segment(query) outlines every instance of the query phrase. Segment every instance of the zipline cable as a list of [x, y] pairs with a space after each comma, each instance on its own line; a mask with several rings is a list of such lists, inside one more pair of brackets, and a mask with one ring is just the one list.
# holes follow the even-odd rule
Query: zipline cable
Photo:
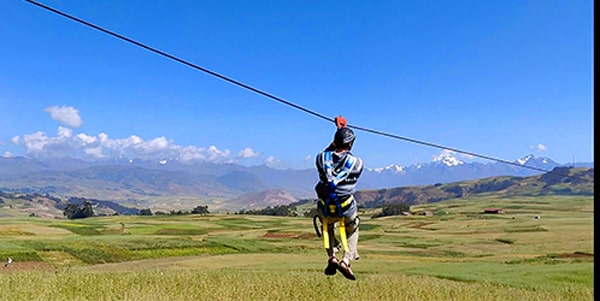
[[210, 70], [174, 56], [165, 52], [136, 41], [120, 34], [113, 32], [91, 23], [60, 11], [40, 3], [30, 0], [25, 0], [25, 1], [38, 6], [55, 13], [77, 22], [93, 28], [117, 38], [125, 41], [178, 62], [187, 66], [209, 74], [218, 78], [267, 97], [315, 116], [329, 121], [333, 121], [333, 119], [300, 106], [253, 87]]
[[[122, 35], [106, 29], [84, 20], [68, 14], [43, 4], [32, 0], [25, 0], [25, 1], [52, 12], [112, 36], [170, 59], [228, 82], [261, 95], [319, 118], [332, 122], [334, 119], [281, 98], [231, 78], [205, 68], [144, 44]], [[349, 128], [387, 137], [427, 146], [447, 150], [501, 163], [543, 172], [547, 173], [551, 172], [564, 177], [568, 177], [588, 181], [588, 179], [582, 178], [545, 169], [521, 164], [493, 157], [446, 146], [405, 137], [368, 128], [355, 125], [348, 125]]]

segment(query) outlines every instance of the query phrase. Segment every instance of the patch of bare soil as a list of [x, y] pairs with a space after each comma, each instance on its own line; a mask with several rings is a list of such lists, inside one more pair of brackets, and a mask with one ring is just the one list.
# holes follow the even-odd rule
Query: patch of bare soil
[[57, 269], [48, 263], [36, 261], [17, 262], [13, 261], [11, 264], [6, 267], [0, 267], [1, 273], [6, 273], [24, 271], [53, 271]]
[[572, 253], [566, 253], [560, 254], [556, 257], [561, 258], [585, 258], [594, 257], [594, 254], [587, 253], [581, 252], [576, 252]]
[[[422, 229], [427, 226], [430, 225], [434, 224], [434, 222], [420, 222], [418, 223], [412, 223], [408, 225], [406, 225], [410, 228], [418, 229]], [[424, 229], [427, 230], [431, 230], [429, 229]]]
[[310, 233], [295, 233], [275, 232], [268, 232], [261, 236], [264, 238], [276, 238], [274, 239], [282, 238], [301, 239], [305, 239], [314, 238], [316, 234]]

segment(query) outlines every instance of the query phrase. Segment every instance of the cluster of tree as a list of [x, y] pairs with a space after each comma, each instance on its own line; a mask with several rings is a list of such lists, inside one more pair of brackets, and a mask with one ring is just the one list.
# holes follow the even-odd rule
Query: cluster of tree
[[199, 205], [189, 212], [188, 211], [176, 210], [172, 210], [167, 213], [160, 211], [153, 213], [151, 209], [147, 208], [145, 209], [141, 209], [138, 213], [138, 215], [150, 216], [153, 215], [177, 215], [198, 214], [209, 214], [208, 206], [206, 205], [203, 206]]
[[296, 211], [296, 207], [287, 205], [280, 205], [273, 207], [269, 206], [263, 209], [249, 210], [240, 210], [239, 214], [262, 215], [280, 216], [284, 216], [293, 217], [298, 216]]
[[376, 218], [380, 217], [396, 215], [402, 215], [406, 212], [410, 212], [410, 206], [404, 203], [396, 203], [394, 204], [390, 204], [383, 206], [381, 213], [378, 213], [372, 216], [372, 218]]
[[69, 203], [65, 208], [63, 214], [65, 216], [69, 219], [77, 219], [90, 217], [94, 216], [94, 213], [91, 202], [87, 201], [85, 201], [80, 204]]
[[95, 199], [79, 197], [69, 197], [67, 200], [68, 203], [74, 204], [81, 205], [85, 202], [90, 202], [94, 206], [110, 209], [114, 211], [119, 215], [129, 215], [138, 214], [139, 210], [136, 208], [125, 207], [113, 201]]
[[[96, 215], [93, 209], [93, 203], [89, 200], [76, 200], [67, 204], [63, 211], [63, 215], [69, 219], [77, 219], [91, 217], [96, 216]], [[142, 209], [137, 212], [137, 215], [149, 216], [154, 215], [176, 215], [199, 214], [209, 214], [208, 206], [200, 206], [200, 205], [191, 210], [192, 211], [172, 210], [167, 213], [162, 212], [158, 211], [154, 213], [148, 208]], [[115, 215], [119, 215], [118, 211]]]
[[144, 209], [141, 209], [138, 213], [138, 215], [148, 216], [152, 216], [153, 214], [152, 210], [148, 208]]
[[192, 210], [191, 214], [209, 214], [208, 206], [206, 205], [204, 206], [198, 206], [196, 207]]
[[312, 208], [304, 213], [304, 216], [307, 217], [313, 218], [313, 217], [319, 213], [317, 208], [316, 206]]

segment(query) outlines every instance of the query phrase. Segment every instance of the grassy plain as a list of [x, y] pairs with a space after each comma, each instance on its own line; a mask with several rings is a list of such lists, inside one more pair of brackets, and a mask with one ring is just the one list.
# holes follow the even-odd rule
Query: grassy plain
[[[371, 219], [372, 211], [361, 212], [360, 249], [361, 259], [352, 264], [358, 281], [347, 281], [340, 274], [330, 277], [323, 275], [326, 259], [321, 242], [314, 234], [311, 219], [226, 214], [174, 216], [116, 216], [71, 220], [35, 218], [0, 218], [0, 258], [12, 257], [15, 261], [0, 272], [0, 300], [545, 300], [594, 300], [593, 197], [558, 196], [501, 198], [492, 196], [469, 198], [413, 207], [413, 211], [431, 211], [432, 216], [399, 216]], [[484, 207], [502, 207], [505, 214], [481, 214]]]

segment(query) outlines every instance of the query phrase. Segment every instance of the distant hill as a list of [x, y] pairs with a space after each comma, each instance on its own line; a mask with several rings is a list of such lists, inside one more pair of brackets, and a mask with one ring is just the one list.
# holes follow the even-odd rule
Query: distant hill
[[88, 199], [73, 197], [66, 199], [55, 197], [49, 195], [14, 193], [8, 193], [0, 191], [0, 217], [10, 216], [11, 217], [25, 217], [23, 216], [50, 218], [64, 218], [63, 211], [69, 203], [81, 205], [84, 201], [90, 201], [96, 215], [112, 215], [116, 214], [125, 215], [138, 213], [140, 209], [134, 208], [126, 207], [111, 201]]
[[[48, 194], [65, 198], [72, 196], [117, 201], [121, 202], [127, 200], [134, 204], [142, 202], [152, 202], [167, 198], [200, 199], [205, 202], [224, 201], [240, 198], [245, 194], [259, 192], [273, 189], [286, 191], [297, 199], [314, 197], [314, 186], [318, 179], [316, 169], [286, 170], [270, 168], [264, 165], [248, 167], [234, 164], [218, 164], [202, 162], [191, 163], [173, 160], [148, 161], [131, 159], [88, 161], [71, 158], [40, 160], [21, 157], [4, 158], [0, 156], [0, 191], [27, 193]], [[381, 168], [370, 168], [367, 163], [357, 187], [358, 190], [387, 189], [392, 187], [440, 184], [499, 176], [528, 176], [543, 173], [532, 168], [550, 170], [556, 167], [564, 166], [548, 158], [528, 155], [516, 160], [512, 164], [492, 163], [466, 163], [448, 154], [429, 163], [422, 163], [406, 166], [392, 164]], [[593, 167], [593, 163], [572, 163], [577, 167]]]
[[[557, 167], [552, 172], [539, 175], [524, 177], [508, 176], [492, 177], [475, 180], [462, 181], [443, 184], [439, 183], [431, 185], [398, 187], [393, 188], [357, 191], [356, 198], [360, 206], [370, 208], [381, 207], [388, 204], [403, 203], [408, 205], [423, 204], [458, 198], [481, 195], [487, 195], [500, 197], [554, 195], [575, 195], [594, 196], [594, 168], [584, 168]], [[124, 206], [124, 202], [76, 197], [62, 198], [49, 194], [6, 192], [0, 191], [0, 216], [20, 216], [31, 215], [45, 217], [63, 218], [62, 212], [68, 202], [72, 202], [78, 204], [86, 200], [91, 202], [97, 214], [136, 214], [140, 209], [151, 208], [154, 212], [159, 202], [145, 201], [142, 208], [137, 208], [130, 206]], [[258, 209], [296, 203], [300, 200], [285, 190], [279, 189], [270, 189], [261, 191], [246, 193], [237, 197], [212, 203], [208, 208], [211, 212], [221, 211], [234, 212], [242, 210]], [[173, 203], [171, 209], [191, 211], [198, 203], [177, 206]], [[232, 175], [233, 180], [245, 179], [247, 175]], [[129, 176], [128, 172], [117, 176]]]
[[360, 206], [368, 207], [380, 207], [387, 204], [402, 203], [409, 205], [431, 203], [451, 199], [479, 195], [493, 194], [499, 196], [528, 196], [551, 195], [594, 195], [594, 168], [586, 168], [556, 167], [549, 173], [526, 177], [505, 176], [484, 178], [482, 179], [456, 182], [444, 184], [439, 183], [432, 185], [400, 187], [395, 188], [371, 190], [361, 190], [356, 193], [356, 198]]
[[268, 190], [254, 193], [246, 194], [235, 199], [228, 200], [224, 206], [232, 211], [259, 209], [267, 207], [272, 207], [280, 205], [288, 205], [299, 200], [286, 191], [284, 190]]

